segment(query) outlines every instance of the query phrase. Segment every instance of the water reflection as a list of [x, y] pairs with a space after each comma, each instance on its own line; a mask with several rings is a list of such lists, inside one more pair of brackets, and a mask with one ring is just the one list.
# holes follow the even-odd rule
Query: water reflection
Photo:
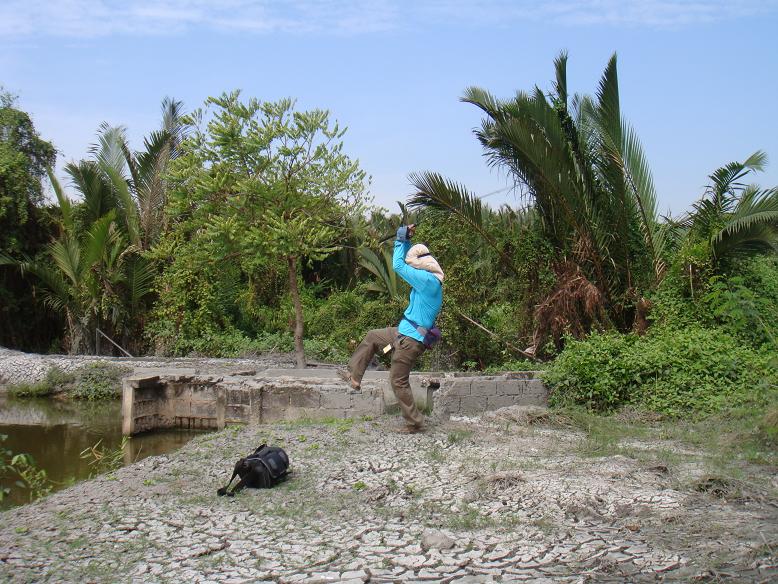
[[[16, 399], [0, 394], [0, 433], [9, 436], [3, 446], [15, 453], [25, 453], [33, 455], [38, 467], [46, 470], [49, 478], [55, 482], [54, 490], [63, 488], [87, 477], [94, 471], [87, 460], [82, 460], [79, 453], [101, 441], [99, 446], [114, 449], [121, 445], [121, 405], [119, 401], [91, 403], [62, 401], [53, 399]], [[175, 450], [203, 431], [191, 430], [171, 430], [138, 435], [129, 441], [124, 454], [124, 463]], [[0, 509], [29, 502], [29, 492], [14, 485], [15, 477], [0, 478], [0, 484], [11, 487], [11, 496], [0, 503]]]

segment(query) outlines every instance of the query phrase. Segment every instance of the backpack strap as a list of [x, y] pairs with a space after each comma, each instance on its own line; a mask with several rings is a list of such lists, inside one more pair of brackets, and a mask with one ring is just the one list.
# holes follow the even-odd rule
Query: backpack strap
[[238, 474], [237, 466], [236, 464], [236, 468], [231, 478], [227, 484], [223, 487], [219, 488], [217, 491], [217, 496], [223, 496], [226, 494], [229, 496], [234, 496], [235, 489], [233, 489], [233, 494], [227, 493], [230, 485], [234, 479]]
[[[409, 323], [423, 336], [424, 336], [428, 333], [428, 329], [425, 328], [421, 326], [417, 323], [407, 317], [407, 316], [403, 315], [402, 319], [407, 321]], [[433, 322], [432, 328], [435, 326]]]

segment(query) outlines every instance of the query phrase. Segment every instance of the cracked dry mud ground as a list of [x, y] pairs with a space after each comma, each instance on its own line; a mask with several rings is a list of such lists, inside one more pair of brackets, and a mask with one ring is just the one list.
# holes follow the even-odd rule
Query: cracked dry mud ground
[[[475, 420], [445, 421], [422, 435], [395, 434], [397, 419], [322, 424], [297, 423], [232, 429], [199, 437], [176, 453], [148, 459], [107, 476], [84, 482], [36, 503], [0, 514], [0, 581], [133, 582], [436, 582], [739, 581], [770, 581], [778, 578], [778, 510], [775, 503], [775, 475], [765, 468], [749, 469], [753, 483], [763, 487], [729, 499], [696, 490], [705, 474], [704, 453], [681, 450], [677, 445], [629, 443], [633, 457], [614, 455], [596, 458], [582, 456], [583, 433]], [[217, 498], [214, 491], [228, 479], [233, 462], [265, 441], [286, 447], [295, 473], [288, 482], [271, 490], [248, 490], [234, 498]], [[671, 462], [663, 462], [668, 451], [675, 452]]]

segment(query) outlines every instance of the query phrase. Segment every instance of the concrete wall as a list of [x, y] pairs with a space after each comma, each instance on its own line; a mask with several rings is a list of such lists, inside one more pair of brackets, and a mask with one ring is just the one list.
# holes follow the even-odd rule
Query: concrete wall
[[[186, 372], [157, 370], [126, 377], [123, 382], [123, 433], [129, 435], [154, 429], [172, 427], [218, 429], [234, 423], [259, 423], [306, 418], [313, 419], [376, 416], [398, 410], [397, 401], [390, 387], [387, 372], [369, 372], [362, 381], [362, 391], [352, 391], [330, 370], [271, 370], [256, 375], [252, 370], [249, 375], [207, 376]], [[545, 405], [547, 396], [546, 388], [534, 375], [521, 373], [492, 376], [453, 376], [449, 374], [416, 374], [410, 379], [415, 401], [420, 408], [444, 417], [455, 415], [473, 415], [511, 405]]]
[[221, 429], [225, 427], [226, 399], [226, 388], [218, 385], [221, 379], [207, 376], [172, 375], [168, 376], [151, 375], [130, 376], [123, 380], [122, 395], [123, 434], [129, 435], [160, 428]]
[[444, 418], [453, 415], [475, 415], [505, 407], [517, 405], [529, 405], [546, 406], [548, 398], [548, 391], [542, 381], [536, 377], [535, 372], [518, 372], [492, 376], [462, 376], [442, 379], [439, 391], [435, 393], [432, 412]]

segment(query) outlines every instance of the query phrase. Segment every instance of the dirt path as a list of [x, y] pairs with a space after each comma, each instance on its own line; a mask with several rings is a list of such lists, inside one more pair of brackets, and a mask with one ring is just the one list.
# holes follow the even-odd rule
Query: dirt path
[[[705, 453], [681, 450], [674, 445], [629, 443], [630, 454], [593, 457], [582, 434], [568, 430], [472, 420], [448, 421], [421, 435], [394, 434], [397, 419], [386, 418], [374, 421], [344, 421], [313, 425], [301, 423], [234, 429], [202, 436], [172, 455], [152, 458], [58, 493], [45, 500], [0, 514], [0, 580], [18, 582], [49, 580], [75, 582], [349, 582], [688, 581], [694, 578], [760, 582], [778, 578], [778, 514], [775, 476], [762, 469], [748, 470], [739, 490], [708, 479]], [[293, 479], [270, 491], [247, 491], [232, 499], [215, 497], [215, 490], [227, 480], [232, 463], [264, 441], [285, 446], [293, 462]]]

